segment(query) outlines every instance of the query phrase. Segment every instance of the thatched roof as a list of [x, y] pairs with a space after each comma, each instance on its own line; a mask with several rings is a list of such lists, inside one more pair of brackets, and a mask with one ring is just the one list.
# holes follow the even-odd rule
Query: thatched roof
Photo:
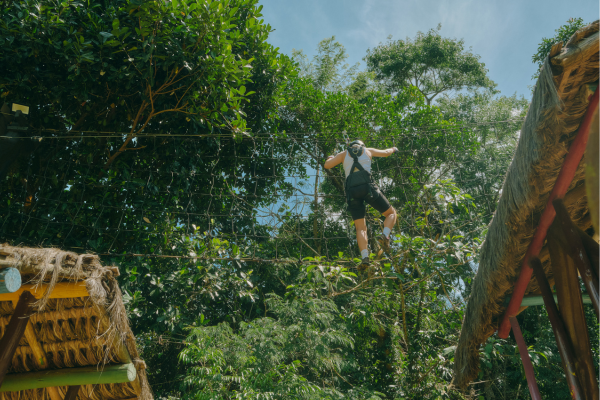
[[[574, 34], [566, 45], [555, 44], [540, 73], [526, 119], [523, 125], [517, 149], [507, 173], [498, 205], [480, 254], [480, 262], [467, 305], [461, 333], [455, 356], [455, 385], [463, 388], [477, 376], [479, 369], [479, 348], [497, 329], [506, 307], [504, 301], [511, 293], [520, 271], [520, 266], [570, 145], [576, 134], [593, 92], [588, 85], [598, 81], [599, 52], [598, 47], [598, 20]], [[565, 203], [574, 222], [585, 231], [591, 226], [584, 186], [584, 162], [582, 161], [565, 197]], [[553, 281], [548, 259], [548, 252], [545, 246], [540, 255], [549, 279]], [[528, 287], [526, 294], [539, 293], [537, 282], [533, 278]]]
[[[15, 247], [0, 243], [0, 268], [13, 267], [20, 271], [23, 284], [21, 291], [26, 289], [38, 298], [33, 307], [34, 312], [29, 321], [34, 329], [21, 338], [0, 392], [0, 399], [63, 399], [69, 386], [62, 386], [15, 391], [6, 391], [9, 383], [34, 371], [61, 373], [68, 368], [88, 367], [103, 371], [114, 364], [129, 365], [128, 376], [132, 378], [135, 366], [135, 378], [132, 382], [88, 385], [80, 386], [78, 399], [106, 399], [149, 400], [153, 398], [145, 375], [145, 364], [139, 357], [135, 344], [135, 339], [130, 329], [117, 280], [118, 268], [102, 266], [98, 256], [89, 254], [80, 255], [51, 248], [47, 249]], [[4, 336], [17, 300], [16, 293], [0, 294], [0, 338]], [[45, 354], [46, 360], [39, 360]]]

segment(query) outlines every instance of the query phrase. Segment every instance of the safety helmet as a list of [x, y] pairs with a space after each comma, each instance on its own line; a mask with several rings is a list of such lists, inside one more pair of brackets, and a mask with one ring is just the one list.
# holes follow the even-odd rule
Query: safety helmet
[[348, 145], [348, 147], [351, 147], [355, 145], [364, 146], [364, 143], [360, 140], [355, 140], [351, 142]]
[[356, 156], [356, 157], [360, 157], [362, 155], [365, 144], [360, 140], [355, 140], [348, 144], [347, 150], [352, 156], [352, 154]]

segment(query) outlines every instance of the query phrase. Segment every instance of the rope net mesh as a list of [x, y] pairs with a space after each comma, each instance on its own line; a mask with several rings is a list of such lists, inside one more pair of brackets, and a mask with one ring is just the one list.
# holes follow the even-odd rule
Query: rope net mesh
[[[321, 257], [322, 261], [341, 262], [359, 256], [354, 228], [346, 207], [342, 166], [326, 171], [322, 165], [327, 156], [345, 150], [345, 137], [341, 133], [230, 135], [183, 137], [150, 134], [134, 138], [125, 151], [119, 151], [126, 139], [124, 135], [98, 132], [95, 136], [88, 133], [0, 140], [20, 143], [23, 149], [3, 179], [0, 206], [0, 237], [15, 244], [54, 246], [79, 252], [94, 252], [104, 256], [123, 256], [282, 262], [301, 261], [309, 257]], [[460, 129], [430, 129], [426, 131], [383, 132], [359, 135], [368, 147], [381, 148], [398, 147], [400, 152], [387, 158], [373, 158], [372, 172], [374, 180], [398, 212], [398, 222], [391, 235], [405, 234], [429, 236], [480, 234], [492, 216], [512, 149], [508, 139], [483, 138], [474, 132], [481, 128], [468, 126]], [[368, 207], [369, 238], [380, 233], [383, 223], [378, 213]], [[464, 212], [451, 206], [457, 195], [467, 194], [474, 210]], [[517, 132], [518, 120], [485, 125], [486, 132], [498, 127]], [[476, 154], [499, 154], [506, 148], [505, 162], [493, 162]], [[192, 250], [184, 255], [176, 251], [178, 241], [193, 242]], [[108, 165], [107, 160], [118, 151], [114, 162]]]

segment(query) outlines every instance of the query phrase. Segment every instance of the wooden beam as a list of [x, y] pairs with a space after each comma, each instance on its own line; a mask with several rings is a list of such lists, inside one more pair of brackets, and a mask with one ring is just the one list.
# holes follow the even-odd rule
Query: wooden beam
[[[598, 242], [583, 230], [593, 226], [591, 217], [588, 215], [579, 220], [577, 224], [573, 224], [578, 233], [582, 243], [587, 253], [592, 266], [592, 270], [596, 275], [596, 281], [600, 275], [600, 250]], [[580, 185], [566, 193], [563, 199], [564, 208], [571, 209], [578, 206], [577, 203], [582, 202], [586, 203], [591, 214], [594, 205], [590, 203], [590, 197], [587, 191], [588, 183]], [[548, 247], [546, 244], [538, 256], [543, 264], [549, 257]], [[590, 148], [589, 141], [586, 150]], [[566, 239], [563, 244], [568, 245]], [[588, 173], [586, 170], [586, 180]]]
[[[126, 364], [131, 363], [135, 366], [128, 351], [125, 343], [120, 340], [120, 335], [117, 333], [113, 342], [113, 344], [118, 360], [122, 363]], [[131, 383], [135, 392], [138, 396], [141, 395], [141, 384], [137, 376]]]
[[19, 342], [23, 335], [32, 312], [31, 305], [35, 302], [35, 297], [27, 291], [22, 293], [8, 325], [0, 342], [0, 371], [0, 390], [2, 389], [4, 380], [8, 370], [12, 364], [12, 360]]
[[[47, 358], [44, 350], [41, 345], [37, 339], [32, 323], [28, 321], [24, 334], [26, 338], [28, 344], [34, 356], [34, 360], [36, 365], [39, 369], [43, 369], [47, 368], [48, 364]], [[17, 303], [13, 301], [13, 305], [16, 307]]]
[[577, 228], [571, 220], [568, 212], [560, 198], [553, 201], [553, 205], [556, 211], [556, 221], [558, 225], [556, 229], [560, 229], [563, 233], [562, 238], [569, 244], [564, 249], [574, 261], [595, 309], [597, 318], [600, 319], [600, 304], [598, 284], [595, 278], [595, 274], [592, 270], [591, 264], [578, 232]]
[[596, 273], [595, 279], [597, 282], [600, 277], [600, 247], [598, 243], [590, 236], [585, 232], [578, 228], [578, 231], [582, 244], [585, 249], [591, 264], [592, 264], [592, 272]]
[[536, 257], [530, 258], [530, 265], [534, 272], [537, 281], [543, 296], [546, 308], [556, 340], [557, 345], [563, 364], [564, 369], [571, 395], [574, 400], [584, 400], [583, 393], [577, 374], [575, 367], [575, 358], [572, 347], [556, 305], [553, 298], [552, 293], [540, 260]]
[[[587, 400], [599, 400], [598, 384], [596, 379], [594, 363], [583, 305], [577, 268], [573, 259], [569, 254], [571, 249], [569, 245], [563, 244], [569, 240], [565, 236], [566, 232], [562, 229], [559, 216], [560, 212], [557, 207], [557, 217], [548, 231], [547, 240], [555, 283], [556, 294], [558, 301], [559, 314], [563, 322], [573, 348], [575, 359], [575, 368], [583, 391]], [[584, 253], [582, 256], [587, 257]]]
[[[89, 296], [84, 280], [77, 282], [61, 282], [57, 283], [51, 293], [50, 298], [62, 298], [85, 297]], [[28, 284], [22, 285], [20, 289], [13, 293], [8, 293], [0, 294], [0, 301], [17, 301], [22, 292], [29, 291], [36, 299], [40, 299], [44, 294], [49, 285], [45, 284], [37, 285]]]
[[[39, 369], [48, 369], [48, 363], [46, 354], [42, 346], [36, 337], [32, 322], [28, 320], [24, 335], [31, 350], [34, 356], [34, 361]], [[48, 387], [47, 391], [51, 400], [64, 400], [56, 387]], [[16, 310], [16, 302], [12, 302]]]
[[6, 375], [3, 385], [0, 388], [0, 392], [13, 392], [25, 390], [36, 389], [58, 386], [64, 386], [106, 384], [132, 382], [137, 376], [134, 364], [127, 364], [107, 365], [102, 368], [98, 366], [49, 370]]
[[[585, 157], [586, 161], [585, 174], [586, 195], [587, 199], [589, 212], [596, 240], [600, 231], [600, 154], [600, 109], [597, 109], [591, 125], [588, 144], [586, 148]], [[598, 250], [595, 254], [598, 255]]]
[[532, 400], [541, 400], [541, 397], [537, 383], [535, 379], [535, 375], [529, 354], [528, 349], [523, 337], [516, 317], [512, 316], [509, 319], [514, 336], [517, 343], [528, 384], [529, 390]]
[[70, 386], [67, 391], [66, 396], [65, 394], [64, 400], [77, 400], [77, 397], [80, 389], [80, 385], [76, 385], [74, 386]]
[[46, 390], [51, 400], [63, 400], [62, 396], [61, 396], [59, 390], [58, 392], [58, 387], [47, 387]]
[[19, 271], [15, 268], [5, 268], [0, 271], [0, 293], [13, 293], [17, 291], [21, 286], [21, 275]]

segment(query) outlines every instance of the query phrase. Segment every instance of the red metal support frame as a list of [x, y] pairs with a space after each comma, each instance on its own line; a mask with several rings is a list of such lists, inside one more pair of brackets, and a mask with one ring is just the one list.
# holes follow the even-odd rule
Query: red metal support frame
[[578, 131], [577, 135], [571, 145], [560, 171], [553, 189], [551, 192], [537, 228], [530, 244], [523, 259], [521, 266], [520, 274], [516, 283], [514, 289], [510, 302], [503, 316], [499, 327], [498, 334], [499, 338], [507, 338], [510, 331], [510, 326], [509, 317], [517, 315], [521, 303], [532, 275], [533, 271], [529, 264], [531, 257], [539, 255], [543, 245], [548, 229], [552, 223], [556, 214], [552, 202], [554, 199], [564, 197], [568, 188], [572, 181], [577, 168], [583, 156], [586, 146], [590, 128], [593, 117], [599, 102], [599, 92], [597, 89], [593, 95]]
[[528, 384], [529, 391], [531, 396], [532, 400], [542, 400], [539, 390], [535, 377], [533, 366], [530, 359], [526, 343], [525, 342], [516, 317], [509, 317], [509, 319], [515, 339], [517, 343]]

